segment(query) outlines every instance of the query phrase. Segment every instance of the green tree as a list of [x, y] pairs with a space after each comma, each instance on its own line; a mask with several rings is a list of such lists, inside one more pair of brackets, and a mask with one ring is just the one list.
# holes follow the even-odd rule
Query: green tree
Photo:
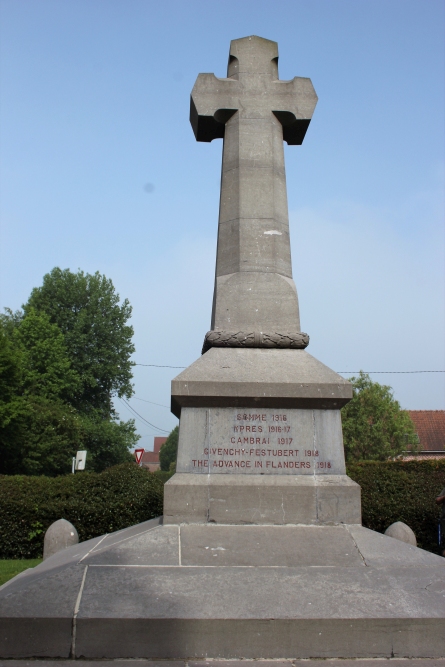
[[93, 275], [79, 271], [75, 273], [57, 267], [43, 277], [43, 286], [33, 289], [24, 310], [27, 314], [33, 307], [36, 311], [46, 313], [52, 323], [57, 324], [63, 334], [73, 369], [77, 372], [81, 379], [79, 390], [70, 398], [71, 404], [82, 412], [98, 410], [106, 416], [114, 414], [112, 400], [115, 395], [129, 398], [133, 392], [131, 381], [133, 363], [130, 358], [135, 349], [132, 342], [133, 328], [127, 323], [131, 315], [132, 308], [126, 299], [119, 305], [119, 296], [115, 291], [112, 281], [97, 272]]
[[353, 399], [342, 408], [342, 425], [346, 460], [350, 462], [368, 460], [383, 460], [400, 455], [405, 450], [417, 451], [418, 447], [415, 427], [408, 413], [400, 408], [400, 404], [394, 399], [391, 387], [373, 382], [367, 374], [360, 372], [359, 377], [350, 378], [353, 388]]
[[70, 399], [79, 391], [81, 384], [81, 379], [79, 375], [72, 367], [64, 337], [57, 324], [52, 324], [48, 315], [44, 312], [38, 313], [30, 307], [26, 315], [15, 328], [12, 334], [12, 340], [15, 344], [16, 349], [21, 350], [22, 362], [22, 368], [21, 387], [22, 393], [29, 395], [38, 395], [51, 399]]
[[21, 473], [30, 474], [55, 474], [67, 471], [67, 465], [71, 460], [73, 445], [79, 438], [80, 423], [75, 410], [63, 401], [79, 388], [80, 378], [71, 367], [62, 333], [56, 325], [51, 324], [47, 315], [30, 309], [28, 315], [23, 317], [10, 313], [0, 319], [1, 369], [1, 388], [8, 382], [8, 391], [0, 390], [0, 472], [7, 474]]
[[109, 466], [132, 460], [129, 450], [138, 441], [133, 420], [126, 422], [119, 421], [112, 402], [114, 395], [129, 397], [132, 393], [130, 356], [134, 349], [131, 339], [134, 330], [126, 324], [132, 309], [126, 300], [121, 306], [111, 281], [97, 273], [93, 276], [80, 272], [73, 274], [67, 270], [55, 269], [43, 279], [43, 287], [34, 289], [22, 313], [8, 310], [0, 319], [0, 474], [39, 474], [54, 475], [67, 473], [71, 468], [71, 458], [79, 448], [88, 450], [87, 467], [98, 472]]
[[178, 446], [179, 426], [176, 426], [170, 433], [165, 442], [161, 447], [159, 456], [160, 462], [160, 469], [163, 471], [169, 471], [171, 464], [176, 464], [177, 452]]
[[11, 399], [18, 387], [20, 382], [22, 357], [21, 350], [17, 349], [10, 340], [9, 334], [11, 333], [1, 318], [0, 321], [0, 405], [6, 403]]

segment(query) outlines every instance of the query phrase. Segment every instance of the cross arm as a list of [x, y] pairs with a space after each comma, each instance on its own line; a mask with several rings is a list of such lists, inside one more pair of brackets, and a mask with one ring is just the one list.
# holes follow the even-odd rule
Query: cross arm
[[278, 109], [272, 111], [283, 126], [283, 139], [290, 145], [300, 145], [303, 141], [315, 108], [318, 99], [311, 81], [309, 78], [297, 77], [289, 81], [282, 81], [278, 80], [273, 83], [276, 88], [275, 93], [281, 102]]
[[224, 138], [225, 124], [238, 109], [237, 91], [239, 86], [238, 81], [230, 79], [221, 79], [212, 74], [199, 74], [196, 81], [191, 94], [190, 113], [190, 121], [197, 141], [211, 142], [214, 138]]

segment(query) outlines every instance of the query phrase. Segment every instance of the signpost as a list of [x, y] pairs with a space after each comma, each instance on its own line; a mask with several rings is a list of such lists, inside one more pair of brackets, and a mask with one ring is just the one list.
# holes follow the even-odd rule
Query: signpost
[[142, 458], [143, 454], [145, 453], [145, 449], [141, 448], [142, 449], [135, 449], [134, 453], [135, 455], [136, 462], [139, 466], [140, 465]]
[[84, 470], [85, 468], [86, 459], [87, 455], [87, 451], [85, 450], [81, 450], [77, 452], [76, 457], [72, 457], [72, 474], [74, 474], [76, 470]]

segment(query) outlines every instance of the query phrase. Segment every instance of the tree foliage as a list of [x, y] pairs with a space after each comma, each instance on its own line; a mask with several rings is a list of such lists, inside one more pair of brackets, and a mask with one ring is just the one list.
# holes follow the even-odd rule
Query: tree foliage
[[42, 286], [33, 289], [24, 310], [26, 314], [33, 308], [37, 311], [46, 313], [52, 323], [57, 325], [63, 334], [73, 368], [81, 379], [80, 389], [71, 396], [71, 404], [82, 411], [99, 410], [107, 415], [113, 412], [112, 395], [129, 397], [133, 394], [131, 382], [133, 362], [129, 359], [135, 348], [132, 342], [133, 328], [127, 324], [132, 310], [128, 300], [119, 305], [119, 295], [115, 293], [113, 282], [97, 272], [93, 275], [82, 272], [74, 273], [56, 267], [44, 277]]
[[119, 423], [112, 403], [113, 395], [130, 396], [132, 392], [130, 356], [134, 349], [131, 339], [133, 329], [125, 323], [132, 312], [127, 300], [120, 306], [111, 281], [97, 273], [93, 276], [55, 269], [43, 279], [43, 287], [34, 289], [22, 313], [8, 310], [0, 318], [0, 473], [9, 474], [57, 475], [69, 472], [72, 458], [80, 448], [88, 451], [87, 468], [98, 471], [131, 459], [128, 449], [138, 442], [133, 420]]
[[353, 398], [347, 405], [342, 408], [342, 421], [345, 455], [348, 462], [368, 460], [386, 460], [392, 457], [398, 457], [404, 450], [418, 451], [417, 438], [414, 425], [407, 411], [402, 410], [399, 403], [394, 399], [391, 387], [373, 382], [367, 374], [360, 372], [359, 377], [350, 378], [353, 388]]
[[165, 442], [161, 447], [159, 456], [160, 462], [160, 469], [163, 471], [169, 471], [171, 464], [176, 464], [177, 452], [178, 448], [179, 426], [176, 426], [170, 433]]

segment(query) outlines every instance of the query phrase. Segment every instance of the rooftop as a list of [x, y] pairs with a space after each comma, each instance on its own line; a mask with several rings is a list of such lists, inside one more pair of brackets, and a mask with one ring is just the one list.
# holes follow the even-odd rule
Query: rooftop
[[408, 412], [414, 424], [419, 437], [421, 450], [426, 451], [436, 451], [445, 450], [445, 410], [409, 410]]

